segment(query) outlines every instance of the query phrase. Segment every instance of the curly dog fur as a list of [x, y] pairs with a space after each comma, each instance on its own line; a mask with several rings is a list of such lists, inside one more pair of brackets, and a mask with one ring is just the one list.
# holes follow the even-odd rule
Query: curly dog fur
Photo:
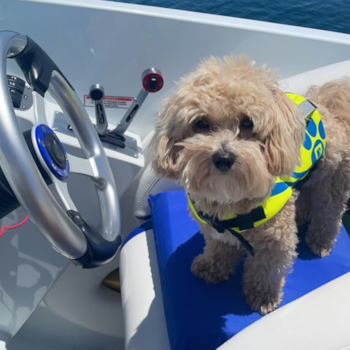
[[[156, 173], [160, 176], [180, 181], [198, 210], [221, 219], [231, 213], [244, 214], [265, 201], [271, 194], [277, 176], [291, 175], [300, 161], [300, 151], [305, 133], [305, 122], [298, 107], [279, 89], [274, 71], [264, 67], [258, 67], [248, 58], [244, 56], [237, 58], [226, 57], [222, 60], [214, 57], [203, 61], [196, 71], [182, 79], [177, 90], [165, 103], [156, 127], [149, 151]], [[323, 118], [327, 139], [326, 154], [303, 186], [300, 194], [296, 191], [280, 212], [272, 219], [263, 225], [246, 231], [242, 234], [251, 244], [256, 252], [254, 257], [248, 256], [245, 261], [243, 293], [250, 306], [262, 314], [270, 312], [280, 305], [286, 275], [292, 268], [298, 241], [297, 226], [309, 220], [306, 241], [312, 251], [323, 258], [330, 253], [340, 230], [341, 221], [350, 193], [350, 78], [343, 79], [325, 84], [321, 87], [311, 87], [306, 95], [318, 108]], [[241, 259], [244, 251], [238, 240], [227, 231], [223, 234], [216, 232], [211, 226], [199, 223], [206, 242], [205, 252], [195, 258], [192, 265], [192, 272], [209, 283], [216, 283], [228, 279]], [[227, 152], [234, 155], [234, 164], [226, 171], [220, 171], [213, 163], [212, 156], [218, 152]]]

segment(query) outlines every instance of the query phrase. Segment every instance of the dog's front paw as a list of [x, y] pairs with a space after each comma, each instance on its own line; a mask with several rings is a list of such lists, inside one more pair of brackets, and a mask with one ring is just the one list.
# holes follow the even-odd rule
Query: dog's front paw
[[259, 300], [255, 300], [251, 306], [253, 310], [257, 311], [259, 314], [264, 316], [265, 315], [273, 311], [278, 308], [279, 304], [280, 304], [280, 300], [278, 301], [273, 301]]
[[230, 275], [233, 271], [229, 271], [225, 265], [219, 260], [214, 257], [216, 256], [210, 256], [203, 254], [199, 254], [194, 260], [191, 267], [191, 270], [194, 275], [203, 279], [208, 283], [218, 283], [229, 279]]
[[258, 287], [256, 288], [245, 287], [244, 292], [246, 300], [252, 309], [262, 315], [265, 315], [275, 310], [280, 304], [282, 299], [283, 293], [281, 292], [277, 293], [277, 296], [273, 295], [266, 291], [261, 290], [260, 291]]
[[306, 242], [311, 251], [316, 255], [323, 258], [324, 257], [329, 256], [332, 251], [334, 244], [334, 242], [329, 241], [325, 242], [315, 241], [317, 240], [308, 239], [308, 237], [306, 237]]

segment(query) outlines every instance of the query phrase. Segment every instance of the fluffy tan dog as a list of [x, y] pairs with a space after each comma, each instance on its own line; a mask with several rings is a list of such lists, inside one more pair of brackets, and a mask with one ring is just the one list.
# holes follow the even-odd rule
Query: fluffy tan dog
[[[197, 211], [221, 220], [233, 213], [240, 215], [248, 213], [263, 203], [271, 196], [277, 177], [292, 174], [300, 161], [300, 151], [305, 135], [306, 123], [299, 107], [279, 89], [274, 72], [264, 67], [257, 68], [247, 57], [233, 58], [226, 57], [222, 60], [213, 57], [204, 61], [195, 72], [182, 79], [176, 92], [166, 102], [156, 127], [149, 151], [153, 158], [153, 167], [159, 176], [181, 181]], [[280, 305], [286, 275], [290, 270], [296, 257], [297, 225], [310, 221], [305, 239], [313, 252], [322, 257], [330, 254], [340, 228], [342, 218], [350, 192], [350, 79], [346, 78], [309, 89], [307, 98], [315, 104], [322, 116], [327, 138], [326, 154], [310, 174], [299, 193], [294, 189], [293, 194], [277, 215], [262, 225], [242, 232], [242, 237], [250, 243], [256, 256], [247, 255], [244, 271], [244, 295], [250, 306], [262, 314], [270, 312]], [[206, 241], [205, 252], [195, 258], [192, 265], [192, 272], [209, 283], [217, 283], [229, 278], [246, 250], [239, 240], [229, 232], [219, 233], [210, 225], [202, 223], [196, 217]]]

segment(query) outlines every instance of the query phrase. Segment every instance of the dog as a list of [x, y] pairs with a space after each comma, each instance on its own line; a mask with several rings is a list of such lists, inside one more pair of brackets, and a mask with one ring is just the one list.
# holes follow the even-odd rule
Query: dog
[[[244, 255], [243, 293], [250, 307], [263, 315], [275, 310], [282, 301], [285, 278], [290, 271], [297, 256], [298, 226], [308, 223], [305, 240], [312, 252], [323, 258], [330, 254], [340, 230], [342, 217], [350, 197], [350, 78], [345, 78], [327, 83], [320, 87], [312, 86], [304, 97], [296, 95], [296, 100], [306, 100], [307, 108], [313, 108], [321, 117], [318, 126], [322, 139], [316, 141], [311, 151], [314, 163], [305, 176], [295, 169], [302, 169], [302, 153], [309, 147], [307, 143], [314, 132], [314, 121], [308, 121], [302, 111], [301, 104], [280, 90], [275, 71], [264, 66], [258, 67], [248, 56], [218, 58], [212, 57], [203, 61], [195, 71], [183, 78], [174, 94], [165, 101], [148, 150], [154, 170], [158, 176], [180, 181], [189, 196], [189, 208], [193, 217], [198, 222], [206, 243], [204, 253], [194, 258], [191, 269], [194, 274], [209, 283], [218, 283], [229, 278]], [[267, 208], [279, 183], [286, 187], [289, 194], [281, 201]], [[301, 183], [299, 187], [289, 183], [289, 178]], [[274, 207], [278, 207], [277, 213], [265, 214]], [[230, 218], [236, 229], [230, 229]], [[303, 177], [301, 181], [294, 176]]]

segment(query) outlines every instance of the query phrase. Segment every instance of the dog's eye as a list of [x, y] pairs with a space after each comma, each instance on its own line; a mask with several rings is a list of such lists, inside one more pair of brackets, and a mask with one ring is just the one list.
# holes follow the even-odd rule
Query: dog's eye
[[206, 120], [200, 119], [202, 120], [198, 120], [195, 124], [195, 130], [199, 131], [200, 132], [205, 132], [210, 130], [210, 125]]
[[248, 117], [247, 117], [242, 120], [241, 119], [240, 126], [243, 129], [249, 130], [247, 129], [252, 129], [254, 126], [254, 124], [252, 120]]

